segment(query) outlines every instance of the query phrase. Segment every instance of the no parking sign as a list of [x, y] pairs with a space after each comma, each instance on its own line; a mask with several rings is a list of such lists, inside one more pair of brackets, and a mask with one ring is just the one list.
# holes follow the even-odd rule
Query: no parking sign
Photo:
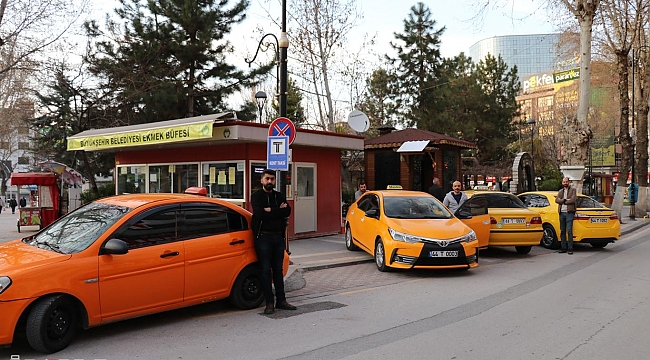
[[296, 135], [296, 131], [295, 127], [293, 123], [290, 119], [283, 117], [279, 117], [274, 120], [270, 125], [268, 133], [268, 137], [275, 136], [287, 136], [289, 139], [289, 145], [292, 144], [295, 139]]

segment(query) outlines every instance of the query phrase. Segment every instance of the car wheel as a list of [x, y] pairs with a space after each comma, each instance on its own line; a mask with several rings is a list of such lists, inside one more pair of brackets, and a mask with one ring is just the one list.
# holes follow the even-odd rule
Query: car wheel
[[598, 242], [594, 243], [591, 243], [591, 246], [595, 248], [603, 248], [607, 246], [609, 244], [606, 242]]
[[234, 284], [229, 298], [232, 305], [240, 309], [252, 309], [260, 306], [264, 299], [261, 281], [261, 275], [259, 267], [252, 265], [243, 269], [237, 277]]
[[385, 263], [387, 262], [385, 248], [382, 240], [381, 239], [377, 239], [375, 246], [375, 262], [378, 270], [382, 272], [386, 272], [390, 271], [390, 267]]
[[531, 251], [532, 247], [533, 246], [515, 246], [517, 253], [522, 254], [527, 254]]
[[78, 325], [78, 315], [74, 305], [65, 295], [53, 295], [37, 300], [29, 313], [26, 325], [26, 334], [28, 342], [34, 350], [45, 353], [52, 353], [57, 352], [67, 347], [72, 340], [76, 332]]
[[359, 247], [353, 243], [353, 239], [351, 229], [349, 225], [346, 226], [345, 234], [346, 248], [351, 251], [355, 251], [359, 250]]
[[548, 249], [554, 249], [558, 248], [559, 244], [557, 237], [556, 232], [552, 225], [548, 224], [543, 224], [543, 236], [540, 243], [542, 246]]

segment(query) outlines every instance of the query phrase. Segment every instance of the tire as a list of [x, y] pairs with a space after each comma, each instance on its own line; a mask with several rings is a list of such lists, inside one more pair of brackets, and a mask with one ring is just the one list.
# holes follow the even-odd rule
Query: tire
[[392, 269], [386, 264], [387, 260], [386, 258], [385, 247], [381, 239], [377, 239], [375, 246], [375, 252], [374, 250], [375, 258], [375, 262], [377, 269], [381, 272], [388, 272]]
[[263, 303], [264, 297], [262, 287], [260, 270], [258, 266], [251, 265], [243, 269], [237, 277], [234, 284], [229, 298], [232, 305], [240, 309], [251, 309], [259, 307]]
[[533, 246], [515, 246], [517, 253], [522, 254], [527, 254], [531, 251], [532, 247]]
[[73, 303], [64, 295], [51, 295], [38, 300], [31, 309], [27, 318], [26, 329], [26, 333], [27, 339], [30, 345], [34, 350], [45, 353], [52, 353], [57, 352], [67, 347], [71, 342], [75, 335], [79, 325], [78, 320], [78, 312]]
[[351, 229], [349, 225], [350, 224], [346, 225], [345, 233], [346, 249], [350, 251], [355, 251], [359, 250], [359, 247], [353, 243], [353, 239]]
[[539, 244], [548, 249], [557, 249], [560, 245], [557, 238], [557, 234], [555, 230], [552, 225], [548, 224], [543, 224], [543, 236]]
[[591, 246], [598, 249], [606, 247], [609, 244], [606, 242], [597, 242], [595, 243], [591, 243]]

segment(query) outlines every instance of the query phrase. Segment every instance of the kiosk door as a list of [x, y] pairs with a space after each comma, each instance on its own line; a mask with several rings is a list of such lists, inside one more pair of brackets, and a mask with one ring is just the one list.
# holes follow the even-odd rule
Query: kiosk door
[[317, 227], [316, 197], [315, 196], [316, 185], [315, 181], [316, 177], [316, 164], [310, 163], [294, 163], [295, 174], [293, 179], [296, 179], [294, 198], [294, 207], [293, 211], [294, 217], [294, 227], [295, 233], [299, 233], [316, 231]]

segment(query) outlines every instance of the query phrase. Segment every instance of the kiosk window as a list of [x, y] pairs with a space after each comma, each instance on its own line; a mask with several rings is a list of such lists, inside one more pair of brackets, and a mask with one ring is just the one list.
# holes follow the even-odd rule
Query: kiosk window
[[117, 194], [142, 193], [146, 193], [146, 188], [145, 184], [146, 178], [145, 167], [140, 165], [141, 166], [118, 166], [117, 170], [118, 174], [117, 179]]
[[202, 171], [203, 187], [207, 188], [209, 196], [215, 198], [238, 199], [244, 199], [244, 161], [240, 162], [224, 163], [204, 163]]
[[189, 187], [198, 186], [199, 182], [198, 175], [198, 164], [167, 164], [163, 165], [153, 165], [149, 166], [149, 193], [182, 193]]

